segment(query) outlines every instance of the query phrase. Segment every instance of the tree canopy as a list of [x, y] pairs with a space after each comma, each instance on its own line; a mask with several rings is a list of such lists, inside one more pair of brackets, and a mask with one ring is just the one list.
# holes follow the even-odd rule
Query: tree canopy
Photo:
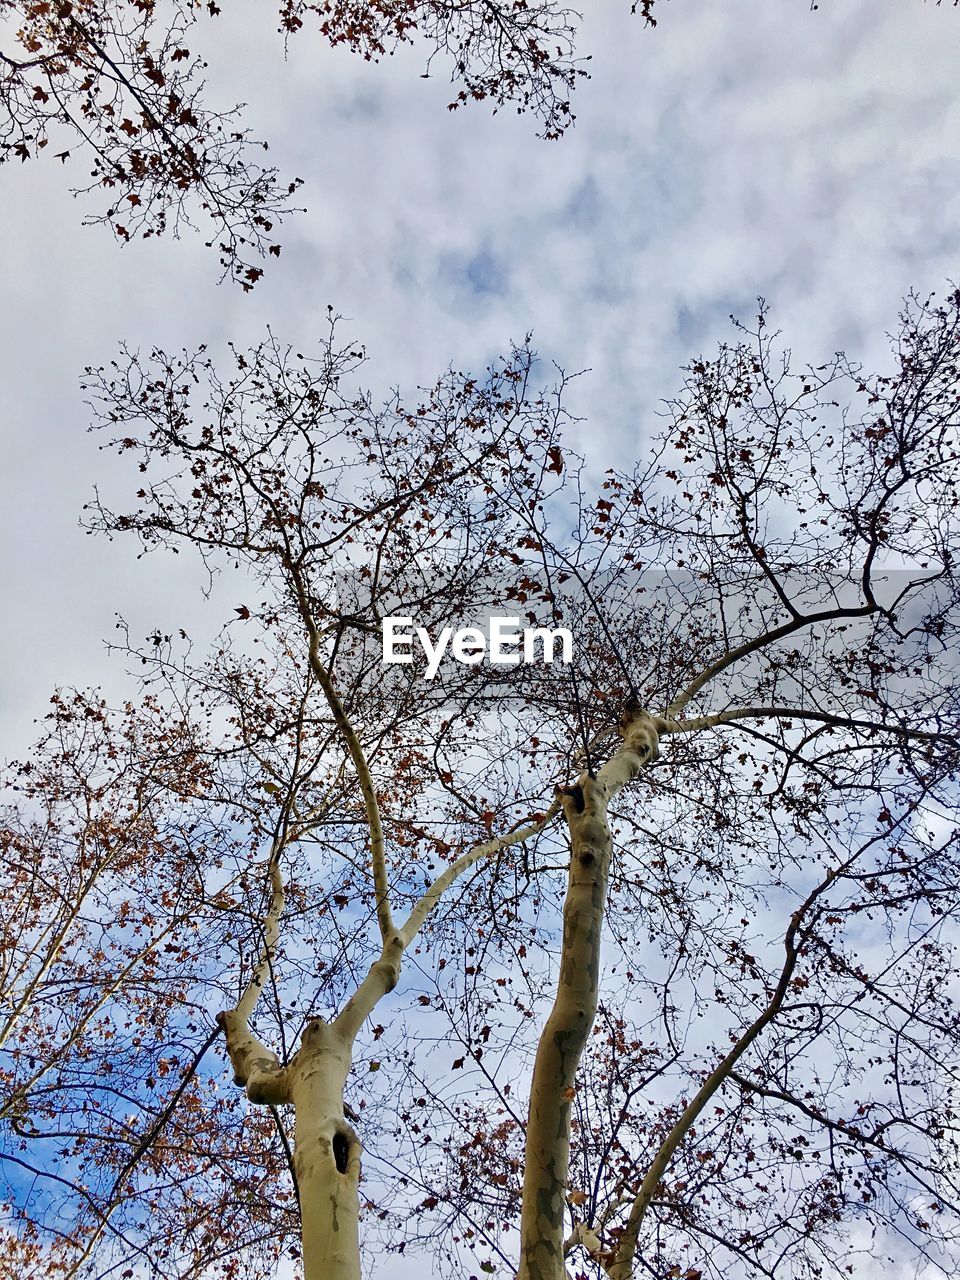
[[[264, 259], [279, 255], [278, 225], [292, 210], [300, 179], [281, 175], [266, 162], [268, 143], [257, 140], [241, 120], [241, 108], [214, 105], [205, 82], [206, 61], [189, 47], [199, 23], [222, 14], [214, 0], [201, 4], [179, 0], [1, 0], [0, 11], [5, 30], [0, 49], [0, 160], [30, 161], [48, 148], [72, 172], [78, 164], [92, 166], [77, 187], [96, 201], [90, 221], [107, 223], [121, 241], [158, 235], [198, 223], [219, 253], [223, 273], [249, 291], [262, 275]], [[448, 66], [456, 90], [450, 109], [484, 99], [532, 113], [546, 138], [558, 138], [573, 119], [569, 94], [585, 71], [573, 52], [579, 14], [554, 0], [514, 3], [387, 0], [325, 0], [321, 3], [284, 0], [278, 12], [278, 28], [287, 39], [311, 23], [332, 46], [342, 46], [369, 60], [378, 60], [416, 39], [426, 44], [428, 70], [437, 60]]]
[[[206, 83], [207, 61], [196, 50], [199, 25], [223, 15], [215, 0], [0, 0], [0, 161], [25, 163], [46, 153], [61, 162], [76, 194], [85, 196], [86, 221], [107, 224], [121, 242], [198, 227], [218, 254], [223, 274], [249, 292], [264, 273], [265, 263], [281, 253], [280, 224], [294, 210], [301, 178], [280, 173], [268, 162], [268, 145], [244, 121], [242, 106], [216, 102]], [[315, 29], [332, 47], [348, 49], [368, 61], [380, 61], [407, 43], [424, 46], [426, 72], [447, 71], [454, 89], [448, 111], [479, 101], [531, 114], [542, 137], [556, 141], [573, 124], [572, 93], [588, 72], [589, 55], [576, 50], [582, 14], [556, 0], [282, 0], [276, 15], [277, 30], [287, 42], [305, 28]], [[628, 11], [656, 28], [654, 0], [634, 0]]]
[[[5, 897], [18, 907], [3, 931], [0, 1159], [10, 1207], [0, 1247], [5, 1269], [75, 1276], [271, 1276], [284, 1257], [310, 1280], [358, 1276], [363, 1254], [438, 1252], [441, 1270], [563, 1280], [565, 1276], [845, 1276], [861, 1225], [950, 1273], [958, 1228], [956, 947], [958, 702], [955, 660], [959, 292], [905, 302], [887, 368], [872, 374], [845, 357], [798, 367], [761, 313], [735, 340], [691, 361], [660, 436], [633, 470], [608, 469], [567, 446], [566, 375], [545, 384], [528, 341], [479, 375], [449, 370], [427, 389], [377, 402], [359, 384], [365, 352], [331, 328], [319, 351], [302, 355], [271, 337], [250, 351], [122, 354], [84, 379], [97, 424], [136, 466], [136, 499], [93, 501], [90, 528], [139, 539], [145, 552], [194, 551], [236, 593], [231, 618], [211, 653], [196, 652], [173, 617], [143, 641], [122, 630], [118, 647], [142, 673], [142, 699], [113, 709], [96, 693], [58, 693], [36, 752], [12, 771], [20, 801], [3, 816]], [[477, 636], [451, 642], [429, 677], [427, 649], [449, 628], [482, 630], [499, 616], [515, 629], [570, 630], [574, 660], [476, 661]], [[384, 663], [384, 619], [407, 620], [409, 662]]]

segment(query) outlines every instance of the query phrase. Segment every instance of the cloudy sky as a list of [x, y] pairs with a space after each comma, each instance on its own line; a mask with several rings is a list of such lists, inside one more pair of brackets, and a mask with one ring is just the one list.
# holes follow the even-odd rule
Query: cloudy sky
[[210, 26], [211, 94], [224, 105], [247, 100], [246, 119], [284, 174], [303, 176], [307, 212], [286, 224], [283, 254], [251, 296], [216, 282], [216, 261], [198, 235], [120, 248], [106, 229], [80, 227], [85, 205], [66, 194], [68, 167], [46, 160], [0, 170], [5, 249], [0, 260], [3, 381], [2, 560], [4, 611], [2, 713], [4, 753], [22, 748], [55, 683], [121, 682], [101, 647], [119, 610], [141, 631], [195, 617], [189, 567], [156, 560], [138, 563], [132, 545], [109, 545], [82, 534], [77, 517], [94, 484], [120, 474], [90, 435], [77, 380], [83, 365], [108, 360], [121, 338], [140, 346], [256, 341], [268, 325], [300, 350], [322, 333], [327, 303], [350, 319], [344, 330], [369, 348], [368, 384], [375, 388], [429, 382], [449, 363], [475, 369], [531, 328], [544, 359], [591, 373], [577, 383], [573, 407], [587, 418], [577, 442], [596, 466], [627, 462], [655, 426], [658, 401], [678, 390], [683, 360], [729, 334], [728, 313], [749, 317], [757, 294], [767, 297], [797, 356], [815, 361], [842, 347], [868, 361], [881, 359], [904, 291], [939, 289], [955, 271], [960, 224], [957, 176], [960, 13], [919, 0], [832, 0], [813, 13], [802, 0], [661, 0], [656, 31], [630, 17], [628, 0], [592, 2], [580, 35], [593, 78], [576, 90], [577, 126], [562, 142], [540, 142], [531, 119], [478, 106], [448, 113], [451, 91], [440, 68], [423, 80], [424, 49], [413, 47], [375, 67], [304, 34], [291, 42], [288, 59], [260, 4], [248, 0]]

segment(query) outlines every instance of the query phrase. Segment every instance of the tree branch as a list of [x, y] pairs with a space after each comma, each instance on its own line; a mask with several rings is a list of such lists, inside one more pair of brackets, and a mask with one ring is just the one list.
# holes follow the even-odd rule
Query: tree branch
[[706, 667], [672, 702], [665, 712], [667, 719], [674, 719], [705, 684], [742, 658], [803, 629], [821, 622], [832, 622], [843, 619], [869, 616], [878, 611], [878, 605], [866, 605], [853, 609], [822, 610], [816, 613], [801, 616], [740, 645], [724, 654], [720, 659]]
[[749, 718], [768, 718], [810, 720], [831, 726], [894, 734], [904, 738], [928, 742], [944, 741], [953, 743], [956, 739], [937, 732], [911, 729], [902, 725], [892, 725], [815, 710], [776, 705], [736, 708], [687, 720], [664, 720], [660, 734], [687, 733]]

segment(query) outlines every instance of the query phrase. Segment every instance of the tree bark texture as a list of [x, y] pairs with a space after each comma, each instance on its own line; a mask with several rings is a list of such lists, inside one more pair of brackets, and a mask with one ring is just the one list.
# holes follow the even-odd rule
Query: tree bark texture
[[333, 1027], [317, 1020], [309, 1025], [297, 1054], [289, 1068], [290, 1099], [295, 1109], [294, 1159], [302, 1216], [303, 1267], [305, 1280], [360, 1280], [359, 1215], [359, 1189], [362, 1143], [343, 1115], [343, 1093], [351, 1062], [351, 1043]]
[[598, 995], [601, 936], [613, 842], [607, 816], [610, 799], [657, 754], [657, 725], [649, 715], [635, 711], [623, 722], [623, 746], [593, 777], [583, 774], [576, 785], [561, 792], [570, 839], [571, 854], [565, 903], [559, 979], [554, 1004], [539, 1041], [532, 1082], [527, 1130], [521, 1226], [521, 1254], [518, 1280], [566, 1280], [564, 1261], [564, 1221], [568, 1181], [571, 1111], [577, 1068], [595, 1020]]

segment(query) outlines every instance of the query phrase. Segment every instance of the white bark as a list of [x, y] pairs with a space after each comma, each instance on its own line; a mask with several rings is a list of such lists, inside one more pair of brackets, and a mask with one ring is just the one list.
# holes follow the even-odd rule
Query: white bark
[[469, 850], [441, 873], [417, 903], [402, 928], [384, 928], [391, 915], [384, 901], [378, 918], [385, 931], [381, 953], [339, 1015], [329, 1024], [317, 1018], [308, 1025], [297, 1052], [285, 1068], [274, 1053], [251, 1033], [248, 1021], [264, 984], [280, 933], [283, 887], [276, 855], [271, 860], [272, 898], [264, 924], [264, 945], [261, 959], [236, 1008], [218, 1014], [237, 1084], [245, 1087], [250, 1101], [263, 1105], [293, 1104], [295, 1119], [294, 1166], [302, 1218], [304, 1280], [360, 1280], [359, 1219], [359, 1187], [362, 1147], [359, 1137], [344, 1117], [343, 1096], [357, 1034], [380, 1000], [397, 985], [405, 951], [444, 892], [473, 865], [533, 836], [554, 819], [559, 805], [556, 801], [544, 815]]
[[[392, 930], [384, 939], [381, 954], [337, 1018], [330, 1025], [315, 1019], [305, 1031], [300, 1049], [284, 1072], [287, 1099], [295, 1108], [294, 1160], [302, 1215], [304, 1280], [360, 1280], [359, 1217], [359, 1187], [362, 1147], [359, 1137], [344, 1118], [343, 1093], [351, 1066], [353, 1044], [362, 1025], [382, 997], [394, 989], [399, 978], [403, 954], [444, 891], [481, 858], [490, 857], [540, 831], [555, 816], [556, 805], [545, 814], [526, 825], [474, 847], [444, 871], [423, 895], [401, 930]], [[262, 1073], [264, 1066], [256, 1040], [246, 1050]], [[257, 1077], [263, 1088], [264, 1074]]]
[[277, 1056], [250, 1032], [246, 1022], [236, 1009], [219, 1013], [216, 1020], [225, 1032], [227, 1052], [234, 1070], [235, 1084], [245, 1087], [249, 1100], [262, 1105], [278, 1105], [289, 1101], [286, 1070], [282, 1067]]
[[622, 724], [622, 746], [594, 777], [583, 774], [576, 785], [560, 793], [570, 835], [571, 857], [564, 913], [560, 971], [555, 1001], [539, 1042], [530, 1094], [521, 1221], [521, 1254], [518, 1280], [566, 1280], [564, 1261], [564, 1218], [568, 1178], [571, 1107], [578, 1065], [596, 1015], [600, 957], [600, 944], [612, 846], [607, 814], [610, 799], [657, 754], [657, 722], [644, 712], [632, 712]]
[[[250, 1031], [235, 1009], [217, 1015], [224, 1032], [236, 1082], [245, 1087], [250, 1101], [263, 1105], [293, 1104], [295, 1119], [294, 1168], [302, 1219], [304, 1280], [360, 1280], [359, 1215], [360, 1139], [344, 1118], [343, 1093], [350, 1069], [355, 1029], [314, 1019], [305, 1030], [299, 1050], [286, 1067]], [[372, 966], [368, 980], [386, 987], [381, 961]]]
[[334, 1025], [315, 1020], [305, 1030], [300, 1049], [288, 1068], [290, 1100], [296, 1109], [294, 1159], [302, 1217], [303, 1266], [305, 1280], [360, 1280], [359, 1209], [361, 1142], [343, 1115], [343, 1092], [351, 1064], [352, 1040]]

